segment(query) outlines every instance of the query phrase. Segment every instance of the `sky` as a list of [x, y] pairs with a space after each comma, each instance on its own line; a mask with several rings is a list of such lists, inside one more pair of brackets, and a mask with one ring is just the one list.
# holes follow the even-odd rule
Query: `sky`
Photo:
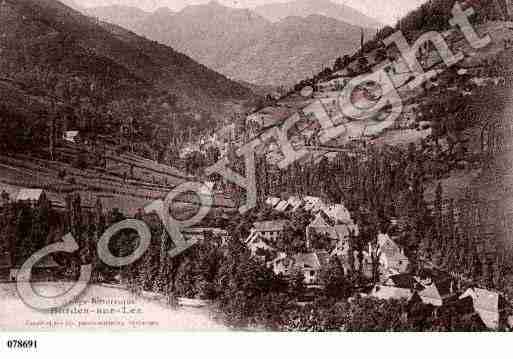
[[[343, 3], [356, 9], [367, 15], [372, 17], [386, 24], [393, 24], [397, 19], [427, 0], [331, 0], [337, 3]], [[152, 11], [160, 7], [168, 7], [173, 10], [180, 10], [186, 6], [190, 5], [206, 3], [211, 0], [72, 0], [81, 7], [90, 7], [117, 4], [135, 6], [148, 11]], [[292, 0], [217, 0], [225, 6], [249, 8], [268, 3], [285, 2], [289, 2]]]

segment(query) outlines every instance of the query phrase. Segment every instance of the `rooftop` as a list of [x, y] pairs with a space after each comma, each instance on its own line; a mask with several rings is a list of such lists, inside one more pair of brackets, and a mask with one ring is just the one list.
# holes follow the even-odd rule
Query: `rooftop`
[[43, 189], [21, 189], [18, 194], [16, 200], [17, 201], [38, 201], [43, 193]]
[[283, 231], [288, 224], [290, 222], [286, 220], [278, 220], [276, 221], [272, 221], [254, 222], [253, 227], [255, 231], [264, 232], [268, 232]]
[[295, 266], [304, 269], [319, 270], [323, 267], [328, 264], [329, 257], [328, 253], [323, 251], [308, 253], [304, 253], [298, 254], [293, 257], [294, 259]]

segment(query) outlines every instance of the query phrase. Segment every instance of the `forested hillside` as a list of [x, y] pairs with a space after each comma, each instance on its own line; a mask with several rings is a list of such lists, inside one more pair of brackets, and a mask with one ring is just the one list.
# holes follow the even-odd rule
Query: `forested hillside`
[[[41, 144], [49, 141], [48, 131], [53, 118], [55, 124], [53, 132], [63, 128], [82, 130], [85, 137], [100, 135], [115, 137], [123, 125], [129, 128], [134, 141], [150, 141], [153, 132], [159, 128], [176, 134], [182, 131], [202, 131], [215, 126], [215, 122], [229, 116], [242, 104], [252, 96], [250, 90], [210, 70], [168, 47], [154, 43], [129, 32], [115, 28], [110, 32], [91, 19], [55, 0], [5, 0], [0, 6], [0, 47], [2, 54], [0, 61], [0, 85], [5, 92], [13, 95], [1, 97], [2, 125], [12, 129], [33, 144]], [[25, 107], [17, 106], [22, 102], [33, 104]], [[11, 132], [2, 131], [3, 136], [10, 137]], [[13, 119], [21, 121], [22, 126], [15, 125]], [[163, 142], [156, 147], [167, 145]]]

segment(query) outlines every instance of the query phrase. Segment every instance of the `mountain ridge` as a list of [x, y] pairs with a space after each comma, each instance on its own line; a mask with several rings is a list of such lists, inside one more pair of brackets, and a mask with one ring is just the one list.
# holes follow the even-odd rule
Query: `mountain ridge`
[[296, 16], [305, 17], [316, 14], [330, 17], [349, 24], [369, 28], [378, 28], [383, 25], [377, 20], [368, 16], [353, 8], [343, 4], [335, 3], [329, 0], [296, 0], [291, 2], [281, 3], [273, 3], [257, 6], [252, 10], [274, 23], [290, 16]]
[[[171, 123], [171, 117], [165, 117], [161, 124], [168, 127], [207, 126], [207, 122], [201, 123], [198, 119], [208, 116], [220, 121], [231, 115], [253, 96], [251, 90], [209, 69], [170, 47], [151, 41], [119, 27], [106, 26], [55, 0], [4, 0], [0, 6], [0, 47], [2, 54], [0, 61], [0, 76], [21, 84], [28, 94], [36, 95], [47, 107], [47, 111], [51, 111], [51, 103], [56, 99], [58, 103], [67, 103], [70, 111], [86, 102], [96, 101], [97, 105], [88, 105], [92, 111], [97, 111], [110, 103], [131, 100], [141, 104], [151, 99], [155, 111], [160, 110], [157, 99], [171, 107], [166, 111], [181, 114], [180, 125]], [[8, 99], [4, 99], [0, 105], [11, 108]], [[84, 90], [72, 90], [73, 85]]]
[[[357, 26], [341, 22], [336, 19], [316, 14], [305, 16], [289, 16], [277, 22], [272, 22], [250, 9], [237, 9], [224, 6], [216, 2], [200, 5], [191, 5], [176, 13], [165, 10], [150, 14], [128, 28], [138, 34], [181, 51], [201, 63], [235, 80], [266, 86], [292, 85], [297, 81], [320, 71], [326, 66], [331, 65], [332, 59], [354, 51], [360, 44], [361, 28]], [[126, 22], [118, 20], [113, 16], [103, 16], [102, 20], [123, 26]], [[365, 35], [374, 34], [374, 29], [365, 29]], [[293, 59], [287, 64], [287, 57]], [[95, 14], [93, 9], [88, 13]]]

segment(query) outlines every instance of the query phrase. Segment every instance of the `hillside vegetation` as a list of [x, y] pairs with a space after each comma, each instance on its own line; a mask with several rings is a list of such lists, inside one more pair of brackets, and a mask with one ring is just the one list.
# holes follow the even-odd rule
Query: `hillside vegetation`
[[[191, 128], [194, 132], [215, 126], [215, 121], [229, 116], [252, 96], [251, 91], [168, 47], [150, 41], [118, 28], [106, 29], [93, 20], [55, 0], [6, 0], [0, 5], [0, 47], [2, 54], [0, 61], [0, 87], [13, 96], [3, 96], [0, 103], [3, 109], [0, 121], [6, 128], [16, 127], [35, 143], [48, 142], [48, 137], [42, 129], [55, 119], [56, 127], [83, 130], [86, 136], [108, 135], [113, 136], [118, 133], [122, 124], [131, 129], [131, 141], [150, 141], [155, 131], [170, 131], [174, 134]], [[161, 152], [169, 143], [169, 138], [165, 141], [152, 147]], [[1, 132], [8, 138], [12, 132]], [[20, 106], [23, 101], [31, 106]]]

